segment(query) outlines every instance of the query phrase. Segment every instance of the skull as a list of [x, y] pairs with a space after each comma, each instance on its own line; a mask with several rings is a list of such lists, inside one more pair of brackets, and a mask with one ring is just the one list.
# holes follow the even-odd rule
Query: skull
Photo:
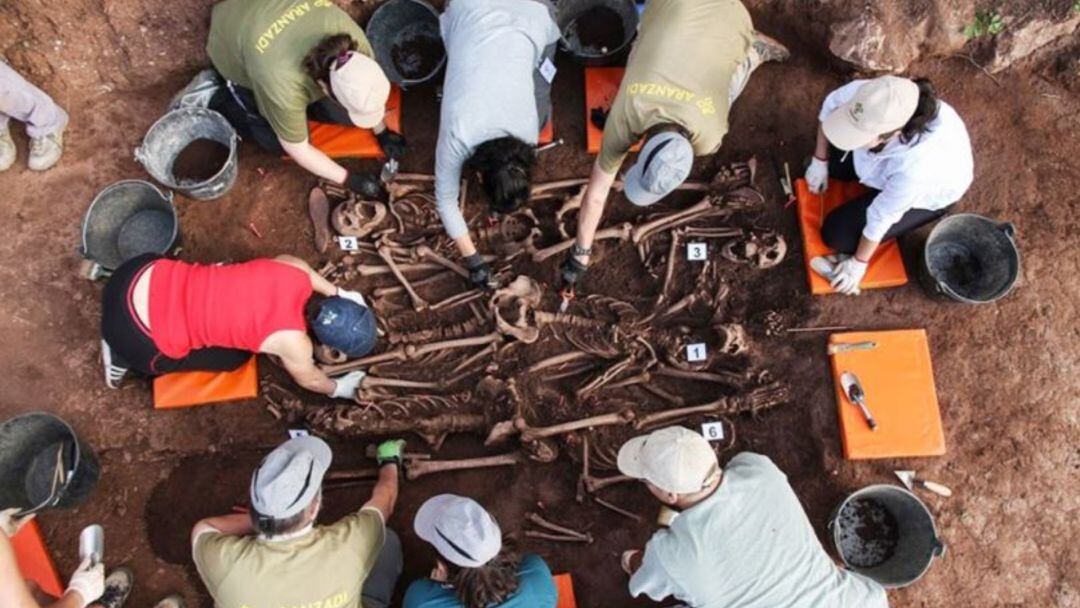
[[387, 215], [387, 208], [385, 204], [377, 201], [353, 200], [344, 202], [336, 206], [331, 216], [331, 222], [335, 231], [344, 236], [364, 237], [380, 224]]
[[753, 266], [759, 269], [767, 269], [778, 265], [785, 257], [787, 249], [786, 243], [782, 236], [772, 231], [754, 231], [744, 238], [731, 241], [722, 248], [721, 255], [728, 260]]
[[747, 340], [744, 328], [741, 324], [734, 323], [730, 324], [723, 324], [714, 326], [714, 329], [722, 336], [723, 340], [719, 349], [724, 354], [733, 356], [742, 354], [748, 350]]
[[[531, 310], [538, 306], [542, 297], [542, 292], [538, 283], [533, 279], [524, 275], [519, 275], [515, 280], [505, 287], [495, 291], [489, 303], [499, 332], [510, 335], [524, 343], [532, 343], [538, 341], [540, 331], [538, 327], [528, 324]], [[503, 310], [507, 310], [507, 315], [503, 316]]]

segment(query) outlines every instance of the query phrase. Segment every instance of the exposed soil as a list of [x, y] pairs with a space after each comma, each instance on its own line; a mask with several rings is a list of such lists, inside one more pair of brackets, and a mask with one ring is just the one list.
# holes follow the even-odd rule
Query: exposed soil
[[428, 77], [437, 68], [445, 53], [442, 41], [435, 26], [424, 23], [407, 28], [400, 33], [391, 49], [391, 58], [398, 71], [404, 78], [412, 80]]
[[[812, 148], [818, 100], [848, 77], [823, 51], [831, 13], [814, 5], [749, 2], [757, 27], [792, 47], [792, 61], [759, 69], [731, 113], [731, 130], [719, 155], [699, 161], [696, 177], [705, 177], [724, 164], [758, 154], [763, 168], [757, 182], [768, 202], [753, 223], [780, 229], [791, 249], [785, 262], [767, 272], [732, 266], [725, 317], [744, 321], [755, 356], [745, 363], [793, 386], [793, 401], [753, 416], [732, 416], [736, 444], [721, 459], [743, 449], [767, 454], [785, 471], [821, 538], [831, 510], [849, 493], [871, 483], [892, 482], [893, 469], [911, 469], [957, 490], [951, 499], [922, 493], [950, 550], [916, 585], [889, 593], [893, 607], [970, 606], [1077, 606], [1080, 601], [1080, 535], [1076, 526], [1080, 488], [1076, 403], [1080, 397], [1078, 283], [1080, 270], [1076, 186], [1080, 181], [1080, 102], [1067, 84], [1072, 72], [1039, 63], [997, 75], [1000, 86], [965, 59], [922, 61], [911, 72], [930, 77], [967, 123], [975, 147], [976, 183], [955, 209], [1015, 223], [1023, 258], [1021, 280], [1012, 294], [991, 306], [971, 307], [928, 299], [915, 283], [854, 298], [808, 296], [796, 223], [767, 160], [770, 155], [798, 170]], [[121, 179], [149, 179], [130, 153], [176, 91], [205, 63], [206, 3], [153, 1], [99, 6], [80, 1], [54, 5], [48, 19], [18, 3], [0, 6], [1, 28], [17, 26], [4, 57], [72, 112], [64, 160], [45, 175], [25, 170], [26, 139], [13, 127], [21, 160], [1, 177], [0, 225], [6, 229], [0, 253], [0, 417], [44, 408], [66, 418], [99, 455], [103, 475], [92, 498], [79, 509], [40, 515], [45, 536], [63, 573], [77, 566], [77, 534], [89, 522], [105, 524], [107, 562], [131, 566], [138, 580], [129, 606], [149, 606], [168, 593], [181, 591], [193, 606], [211, 605], [187, 556], [187, 533], [196, 519], [225, 512], [245, 497], [249, 473], [264, 453], [283, 440], [288, 423], [267, 414], [261, 401], [162, 412], [152, 411], [149, 382], [131, 380], [119, 392], [105, 389], [98, 357], [100, 285], [77, 277], [76, 245], [82, 216], [96, 192]], [[617, 553], [644, 544], [653, 528], [573, 498], [580, 469], [570, 445], [554, 463], [427, 476], [406, 484], [391, 524], [405, 540], [406, 580], [427, 574], [433, 554], [409, 529], [418, 505], [435, 493], [450, 491], [476, 497], [510, 531], [521, 532], [524, 513], [543, 501], [554, 520], [590, 530], [597, 542], [583, 546], [527, 541], [522, 548], [540, 553], [556, 571], [573, 571], [580, 607], [650, 606], [628, 598]], [[823, 333], [783, 334], [779, 328], [827, 325], [869, 329], [925, 327], [929, 333], [948, 453], [938, 458], [850, 462], [842, 457]], [[213, 203], [176, 197], [183, 236], [181, 258], [203, 262], [236, 261], [282, 253], [299, 255], [317, 267], [341, 255], [315, 253], [304, 201], [315, 180], [299, 168], [243, 143], [236, 186]], [[567, 143], [540, 156], [536, 181], [587, 176], [592, 160], [585, 152], [581, 67], [560, 58], [553, 96], [556, 131]], [[630, 248], [605, 245], [580, 292], [625, 298], [658, 288]], [[410, 145], [401, 172], [431, 172], [438, 118], [435, 86], [419, 86], [405, 92], [404, 131]], [[643, 487], [625, 483], [603, 491], [605, 497], [653, 521], [659, 507]], [[326, 493], [326, 522], [362, 504], [370, 490], [362, 485]], [[504, 452], [483, 447], [475, 436], [451, 436], [437, 453], [441, 459]], [[571, 404], [539, 400], [527, 420], [568, 420], [581, 415]], [[364, 466], [361, 441], [335, 441], [335, 467]], [[902, 242], [906, 266], [913, 275], [923, 230]], [[629, 203], [615, 195], [605, 223], [637, 216]], [[522, 270], [551, 284], [560, 256]], [[556, 241], [548, 203], [537, 207], [547, 245]], [[263, 359], [260, 375], [292, 388], [282, 372]], [[368, 293], [392, 280], [359, 278], [349, 285]], [[423, 314], [399, 319], [402, 329], [422, 327]], [[349, 162], [349, 169], [378, 171], [378, 162]], [[471, 197], [470, 216], [482, 208], [478, 193]], [[79, 28], [54, 28], [53, 22], [80, 22]], [[713, 396], [707, 387], [690, 387], [698, 397]], [[410, 435], [410, 450], [425, 447], [421, 439]], [[669, 207], [691, 204], [694, 197], [681, 197]], [[455, 278], [439, 289], [461, 289]]]
[[214, 177], [222, 169], [229, 157], [229, 147], [215, 140], [206, 138], [200, 138], [194, 140], [181, 150], [174, 161], [171, 169], [176, 182], [181, 185], [191, 185], [200, 184]]
[[588, 56], [600, 56], [620, 47], [624, 43], [626, 34], [623, 25], [622, 17], [614, 10], [605, 6], [596, 6], [585, 11], [567, 26], [565, 35], [572, 48]]
[[867, 498], [849, 501], [840, 512], [837, 523], [840, 531], [839, 550], [848, 563], [857, 568], [872, 568], [883, 564], [894, 555], [899, 537], [898, 523], [892, 513], [880, 502]]

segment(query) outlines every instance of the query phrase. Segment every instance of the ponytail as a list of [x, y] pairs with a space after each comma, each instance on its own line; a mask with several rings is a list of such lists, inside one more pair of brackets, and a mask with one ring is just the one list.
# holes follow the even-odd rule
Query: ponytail
[[358, 48], [355, 41], [349, 34], [336, 34], [325, 38], [309, 52], [302, 62], [305, 72], [316, 82], [329, 82], [329, 72], [335, 61], [349, 51], [354, 51]]
[[923, 134], [929, 132], [929, 124], [938, 117], [939, 109], [939, 103], [935, 89], [929, 79], [923, 78], [916, 78], [912, 81], [918, 86], [919, 96], [915, 112], [905, 125], [901, 129], [900, 137], [902, 142], [906, 144], [910, 143]]

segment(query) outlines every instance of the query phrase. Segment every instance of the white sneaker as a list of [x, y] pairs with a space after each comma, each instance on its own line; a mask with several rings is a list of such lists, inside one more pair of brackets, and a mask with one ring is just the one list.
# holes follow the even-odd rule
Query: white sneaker
[[53, 167], [59, 160], [63, 152], [63, 128], [57, 132], [30, 140], [30, 153], [28, 161], [28, 168], [35, 171], [45, 171]]
[[4, 171], [10, 168], [16, 160], [17, 154], [15, 143], [11, 137], [9, 129], [5, 127], [0, 132], [0, 171]]

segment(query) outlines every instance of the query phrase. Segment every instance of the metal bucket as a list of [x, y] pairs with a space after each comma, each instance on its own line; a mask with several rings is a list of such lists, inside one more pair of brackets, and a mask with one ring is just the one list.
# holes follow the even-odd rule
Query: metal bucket
[[99, 477], [99, 465], [95, 455], [64, 420], [46, 412], [34, 412], [13, 418], [0, 425], [0, 509], [19, 508], [23, 514], [54, 508], [70, 508], [82, 504], [91, 493]]
[[435, 77], [446, 62], [446, 55], [440, 31], [438, 12], [430, 5], [419, 0], [389, 0], [378, 8], [372, 15], [365, 29], [377, 61], [391, 81], [403, 87], [423, 83]]
[[957, 214], [944, 219], [935, 226], [924, 244], [919, 268], [921, 284], [930, 295], [970, 304], [990, 303], [1004, 297], [1013, 287], [1020, 274], [1020, 256], [1015, 241], [1015, 227], [1010, 223], [998, 223], [977, 214]]
[[101, 191], [93, 200], [84, 218], [82, 233], [81, 254], [97, 266], [89, 272], [91, 278], [100, 277], [117, 268], [128, 260], [146, 253], [164, 254], [172, 248], [178, 237], [178, 220], [171, 193], [163, 192], [151, 183], [140, 180], [125, 180], [113, 184]]
[[[233, 185], [237, 176], [237, 148], [239, 139], [234, 129], [222, 115], [212, 110], [196, 107], [182, 107], [167, 113], [155, 122], [144, 137], [142, 145], [135, 150], [134, 155], [155, 180], [192, 198], [203, 200], [210, 200], [224, 195]], [[225, 145], [229, 150], [228, 157], [218, 172], [208, 179], [198, 182], [180, 181], [173, 175], [173, 166], [179, 155], [188, 145], [199, 139], [210, 139]]]
[[[922, 501], [911, 492], [894, 485], [880, 484], [866, 487], [851, 494], [835, 509], [828, 525], [838, 554], [848, 568], [872, 579], [887, 588], [897, 588], [909, 585], [921, 578], [929, 568], [934, 558], [944, 557], [946, 547], [938, 537], [933, 517]], [[856, 501], [870, 501], [877, 504], [895, 520], [897, 537], [892, 554], [876, 565], [867, 566], [854, 556], [846, 554], [845, 547], [851, 552], [852, 538], [858, 544], [858, 530], [853, 529], [853, 524], [842, 517], [845, 507]]]
[[[637, 33], [639, 13], [633, 0], [562, 0], [558, 3], [557, 14], [557, 21], [561, 34], [561, 47], [584, 65], [608, 65], [615, 62], [623, 51], [630, 45]], [[623, 34], [618, 43], [608, 47], [597, 48], [582, 42], [579, 19], [593, 9], [609, 9], [620, 22]]]

